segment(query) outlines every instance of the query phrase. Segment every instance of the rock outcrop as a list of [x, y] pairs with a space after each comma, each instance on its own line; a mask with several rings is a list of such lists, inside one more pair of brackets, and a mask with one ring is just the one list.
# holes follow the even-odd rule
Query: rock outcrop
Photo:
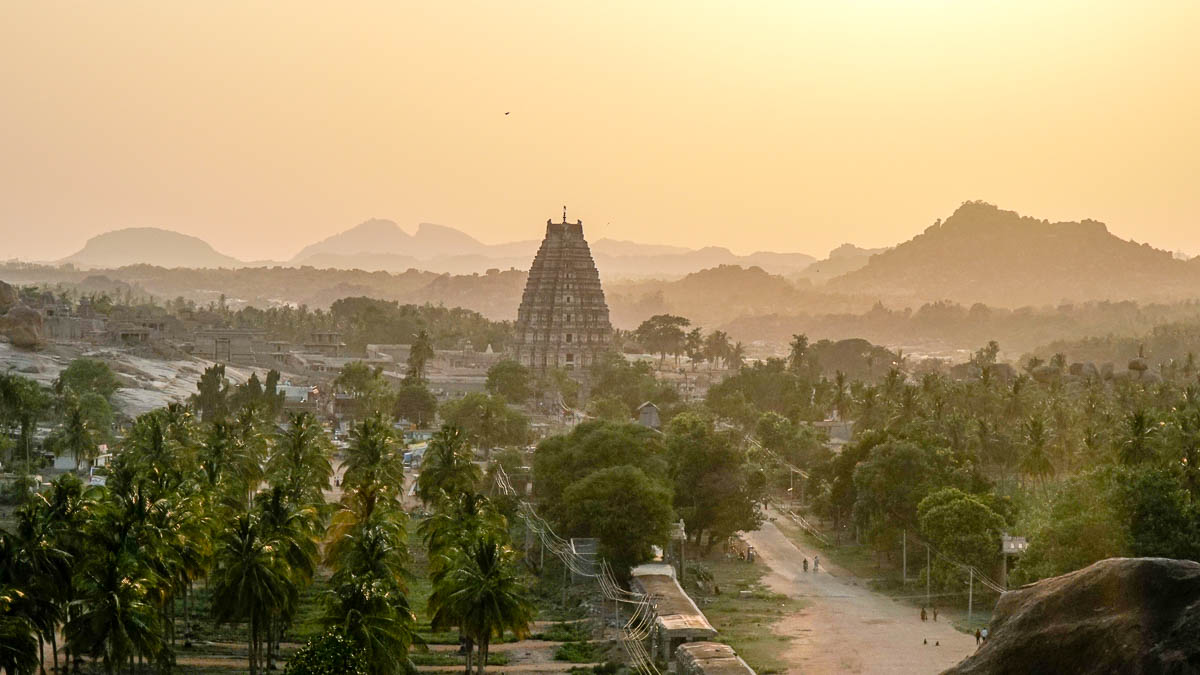
[[20, 303], [19, 295], [14, 287], [0, 280], [0, 337], [5, 337], [15, 346], [27, 349], [37, 348], [44, 343], [43, 319], [38, 312]]
[[0, 315], [5, 314], [8, 310], [19, 302], [19, 295], [14, 287], [0, 280]]
[[1002, 595], [989, 628], [992, 637], [977, 652], [944, 673], [958, 675], [1050, 673], [1200, 673], [1200, 562], [1153, 558], [1116, 558], [1103, 560], [1081, 570], [1032, 584]]

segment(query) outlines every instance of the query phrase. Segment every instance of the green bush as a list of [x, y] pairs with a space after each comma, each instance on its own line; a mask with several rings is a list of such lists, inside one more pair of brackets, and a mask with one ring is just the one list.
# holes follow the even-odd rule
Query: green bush
[[310, 640], [289, 659], [284, 670], [284, 675], [367, 675], [368, 669], [360, 651], [356, 650], [352, 642], [342, 634], [335, 632], [330, 632]]

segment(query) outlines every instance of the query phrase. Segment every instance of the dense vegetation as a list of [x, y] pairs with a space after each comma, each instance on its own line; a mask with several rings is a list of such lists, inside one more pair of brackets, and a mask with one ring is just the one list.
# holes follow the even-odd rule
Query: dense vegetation
[[[383, 675], [410, 671], [409, 651], [420, 642], [408, 586], [411, 581], [408, 513], [400, 506], [405, 483], [402, 452], [389, 417], [366, 413], [354, 424], [341, 468], [341, 500], [327, 502], [334, 473], [330, 435], [310, 413], [281, 414], [273, 391], [276, 374], [235, 387], [224, 381], [222, 365], [206, 370], [191, 405], [176, 404], [139, 416], [125, 432], [100, 484], [87, 486], [70, 471], [39, 492], [28, 480], [14, 482], [15, 526], [0, 532], [0, 667], [11, 673], [33, 673], [41, 664], [41, 645], [47, 641], [57, 670], [61, 634], [68, 668], [85, 656], [109, 673], [128, 670], [142, 662], [157, 672], [170, 672], [190, 636], [196, 583], [203, 581], [211, 621], [236, 628], [245, 641], [249, 673], [274, 670], [283, 636], [291, 631], [303, 598], [322, 574], [319, 624], [324, 628], [287, 663], [288, 673], [354, 672]], [[533, 612], [504, 518], [479, 491], [481, 476], [464, 433], [448, 425], [431, 442], [420, 493], [433, 514], [419, 527], [427, 545], [434, 589], [427, 609], [435, 630], [456, 629], [478, 646], [480, 674], [491, 642], [505, 633], [528, 635]], [[80, 361], [68, 368], [51, 391], [16, 375], [0, 379], [0, 422], [9, 435], [28, 436], [28, 420], [55, 415], [62, 442], [88, 447], [76, 457], [92, 461], [98, 436], [113, 430], [90, 427], [93, 417], [78, 411], [80, 396], [111, 394], [111, 373], [98, 362]]]
[[[771, 360], [746, 369], [710, 391], [707, 407], [810, 473], [807, 489], [813, 511], [829, 521], [836, 536], [854, 535], [886, 558], [900, 553], [902, 530], [923, 539], [954, 558], [999, 576], [1001, 531], [1028, 537], [1029, 550], [1015, 562], [1012, 577], [1024, 581], [1060, 574], [1104, 557], [1127, 555], [1196, 558], [1200, 553], [1200, 474], [1196, 473], [1200, 440], [1200, 384], [1194, 363], [1169, 364], [1160, 374], [1146, 371], [1143, 363], [1109, 378], [1096, 371], [1071, 366], [1063, 356], [1030, 364], [1024, 374], [996, 362], [996, 344], [980, 349], [958, 379], [934, 370], [912, 379], [896, 363], [879, 382], [830, 380], [813, 372], [805, 340], [799, 339], [789, 360]], [[806, 423], [836, 411], [855, 421], [855, 440], [835, 455], [823, 449]], [[944, 562], [934, 564], [934, 581], [950, 587], [961, 583], [959, 570]]]

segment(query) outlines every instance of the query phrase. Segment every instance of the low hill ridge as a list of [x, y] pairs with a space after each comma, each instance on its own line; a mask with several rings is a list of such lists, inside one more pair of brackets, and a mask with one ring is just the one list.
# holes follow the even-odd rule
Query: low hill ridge
[[829, 288], [840, 292], [916, 301], [945, 299], [966, 303], [980, 302], [1001, 307], [1054, 304], [1065, 301], [1116, 300], [1168, 300], [1194, 297], [1200, 289], [1200, 270], [1174, 258], [1171, 253], [1113, 236], [1104, 224], [1093, 220], [1053, 223], [1001, 209], [991, 204], [976, 201], [963, 203], [947, 220], [934, 224], [909, 241], [871, 257], [866, 265], [829, 281]]
[[244, 266], [242, 262], [235, 258], [219, 253], [209, 244], [200, 238], [160, 228], [146, 227], [137, 227], [116, 230], [97, 235], [88, 240], [80, 251], [59, 261], [83, 267], [119, 267], [142, 263], [149, 263], [168, 268], [190, 267], [195, 268], [231, 268]]

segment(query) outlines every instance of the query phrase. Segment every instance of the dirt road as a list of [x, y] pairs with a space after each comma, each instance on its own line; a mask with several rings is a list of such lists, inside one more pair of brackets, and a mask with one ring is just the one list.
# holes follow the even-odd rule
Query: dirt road
[[[772, 590], [803, 600], [806, 607], [776, 624], [775, 632], [794, 638], [784, 658], [791, 666], [789, 672], [811, 674], [858, 673], [921, 674], [937, 673], [956, 663], [975, 649], [974, 637], [956, 631], [946, 620], [921, 622], [919, 610], [870, 591], [845, 571], [821, 561], [821, 570], [815, 574], [811, 569], [813, 556], [821, 553], [793, 543], [772, 522], [766, 522], [759, 530], [744, 536], [771, 571], [763, 580]], [[810, 572], [802, 572], [802, 560], [809, 558]]]

